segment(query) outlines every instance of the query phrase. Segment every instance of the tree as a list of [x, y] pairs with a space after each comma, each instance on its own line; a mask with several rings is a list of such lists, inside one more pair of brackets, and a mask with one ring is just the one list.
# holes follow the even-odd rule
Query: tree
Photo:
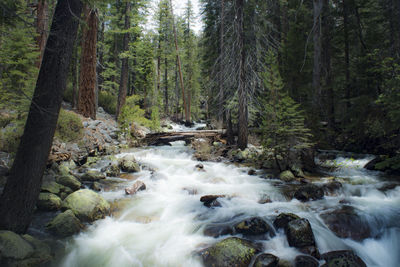
[[6, 184], [3, 193], [0, 198], [0, 228], [22, 233], [26, 232], [31, 221], [37, 199], [40, 191], [42, 179], [52, 142], [61, 105], [63, 93], [66, 86], [67, 74], [78, 27], [78, 19], [83, 5], [80, 0], [59, 0], [56, 6], [52, 23], [33, 97], [23, 135]]
[[86, 24], [83, 32], [82, 45], [82, 50], [80, 74], [79, 92], [78, 107], [78, 111], [85, 117], [89, 117], [96, 120], [96, 91], [97, 83], [96, 66], [97, 62], [96, 51], [98, 24], [97, 11], [86, 5], [85, 8], [85, 20]]
[[37, 38], [37, 42], [39, 49], [40, 54], [39, 57], [38, 62], [37, 64], [39, 68], [42, 60], [46, 42], [48, 37], [47, 30], [48, 32], [48, 16], [49, 18], [48, 9], [48, 4], [47, 0], [38, 0], [37, 7], [37, 17], [36, 26], [38, 35]]
[[323, 4], [323, 0], [313, 0], [313, 19], [314, 17], [313, 32], [314, 53], [313, 76], [313, 105], [314, 111], [319, 117], [321, 109], [321, 100], [322, 96], [321, 85], [321, 62], [322, 52], [321, 29], [321, 24]]

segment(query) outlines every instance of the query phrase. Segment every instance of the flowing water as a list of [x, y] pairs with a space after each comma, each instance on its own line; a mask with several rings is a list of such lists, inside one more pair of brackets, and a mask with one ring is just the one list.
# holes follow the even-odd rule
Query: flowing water
[[[384, 181], [380, 173], [368, 171], [362, 168], [370, 158], [359, 159], [355, 160], [341, 157], [319, 163], [329, 167], [336, 166], [335, 171], [328, 171], [327, 175], [341, 177], [344, 185], [341, 191], [336, 195], [328, 196], [321, 200], [303, 203], [296, 200], [288, 200], [281, 191], [283, 185], [279, 180], [267, 179], [247, 174], [248, 169], [225, 163], [204, 163], [204, 171], [199, 171], [194, 166], [199, 163], [191, 159], [193, 151], [181, 142], [175, 142], [172, 146], [154, 147], [130, 150], [144, 168], [136, 177], [147, 185], [147, 190], [140, 192], [134, 196], [125, 196], [122, 188], [136, 181], [125, 182], [114, 188], [101, 193], [107, 200], [120, 202], [121, 210], [112, 216], [94, 223], [84, 232], [74, 237], [67, 246], [67, 253], [58, 266], [182, 266], [202, 266], [201, 259], [197, 256], [196, 252], [226, 237], [214, 238], [203, 235], [204, 227], [211, 223], [233, 221], [255, 216], [260, 216], [270, 223], [281, 212], [291, 212], [308, 219], [311, 223], [318, 247], [321, 253], [335, 250], [352, 249], [370, 266], [395, 267], [400, 264], [400, 186], [388, 186], [386, 191], [378, 190], [391, 182]], [[369, 238], [359, 242], [349, 239], [341, 239], [328, 229], [319, 215], [343, 205], [351, 205], [356, 208], [361, 219], [371, 226], [374, 238]], [[277, 231], [276, 236], [267, 241], [263, 241], [266, 252], [291, 261], [301, 252], [289, 246], [283, 231]], [[232, 197], [219, 200], [223, 207], [207, 208], [199, 200], [202, 195], [223, 194]], [[273, 202], [259, 205], [258, 201], [267, 197]], [[328, 183], [329, 178], [319, 179], [318, 183]], [[123, 157], [126, 153], [117, 156]]]

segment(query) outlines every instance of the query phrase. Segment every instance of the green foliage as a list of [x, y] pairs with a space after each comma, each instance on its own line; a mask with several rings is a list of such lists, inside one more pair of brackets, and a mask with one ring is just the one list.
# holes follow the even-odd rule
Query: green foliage
[[376, 163], [375, 168], [378, 170], [384, 170], [382, 171], [388, 170], [399, 173], [400, 171], [400, 155], [397, 155], [393, 157], [389, 157], [382, 161], [378, 163]]
[[118, 119], [121, 126], [121, 129], [125, 132], [129, 132], [130, 127], [133, 123], [137, 123], [144, 126], [149, 127], [152, 125], [151, 121], [145, 118], [145, 111], [139, 107], [139, 101], [141, 100], [141, 96], [134, 95], [126, 98], [126, 102], [124, 106], [122, 108], [121, 113]]
[[25, 123], [25, 119], [18, 119], [20, 120], [15, 119], [8, 123], [8, 125], [4, 128], [0, 128], [0, 151], [4, 151], [8, 153], [15, 154], [17, 151], [19, 143], [23, 133]]
[[151, 130], [156, 131], [160, 130], [160, 125], [159, 108], [157, 106], [153, 106], [152, 108], [151, 115], [151, 124], [150, 126]]
[[116, 110], [117, 100], [117, 96], [110, 93], [111, 92], [104, 91], [100, 91], [98, 96], [98, 100], [99, 106], [103, 108], [107, 113], [111, 114], [115, 114]]
[[56, 129], [55, 136], [65, 142], [76, 141], [80, 139], [82, 137], [83, 133], [83, 126], [82, 122], [80, 118], [76, 113], [62, 109], [61, 108], [59, 115], [57, 124]]

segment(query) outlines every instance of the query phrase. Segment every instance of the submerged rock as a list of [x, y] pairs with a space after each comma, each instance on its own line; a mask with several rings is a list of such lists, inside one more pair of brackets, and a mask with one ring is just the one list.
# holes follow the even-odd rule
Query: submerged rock
[[40, 193], [36, 204], [37, 208], [41, 210], [48, 211], [53, 211], [61, 209], [62, 201], [57, 195], [50, 193]]
[[234, 230], [232, 224], [230, 223], [215, 223], [206, 226], [203, 233], [206, 236], [217, 237], [225, 235], [230, 235], [234, 234]]
[[235, 225], [234, 228], [238, 234], [239, 233], [240, 233], [244, 235], [261, 235], [268, 234], [272, 237], [276, 235], [274, 231], [269, 224], [262, 219], [258, 217], [252, 217], [254, 218], [249, 218]]
[[299, 219], [288, 222], [286, 229], [286, 233], [288, 242], [290, 246], [298, 248], [306, 247], [311, 246], [315, 246], [315, 241], [311, 226], [308, 220], [306, 219]]
[[339, 182], [337, 181], [333, 181], [323, 185], [323, 190], [328, 194], [334, 194], [341, 189], [343, 185]]
[[321, 187], [318, 186], [313, 184], [302, 185], [299, 189], [298, 188], [294, 194], [294, 197], [299, 200], [305, 202], [311, 200], [318, 200], [323, 198], [324, 197], [324, 193]]
[[58, 215], [52, 220], [47, 224], [47, 229], [55, 235], [62, 238], [67, 237], [73, 235], [77, 233], [82, 229], [83, 229], [83, 226], [79, 220], [70, 209]]
[[300, 255], [295, 258], [295, 267], [318, 267], [319, 265], [319, 261], [313, 257], [304, 255]]
[[276, 218], [273, 223], [274, 225], [277, 229], [282, 228], [286, 228], [288, 223], [291, 221], [295, 220], [300, 219], [300, 217], [292, 213], [280, 213]]
[[82, 181], [86, 181], [91, 182], [101, 180], [106, 178], [106, 176], [101, 172], [93, 170], [90, 170], [83, 174], [81, 178]]
[[74, 191], [79, 190], [81, 186], [81, 182], [78, 179], [71, 175], [64, 175], [56, 177], [56, 182], [62, 185], [66, 186], [70, 188]]
[[141, 181], [136, 181], [131, 187], [127, 188], [125, 188], [125, 193], [128, 195], [133, 195], [137, 193], [139, 191], [147, 190], [146, 189], [146, 185]]
[[253, 244], [246, 240], [234, 237], [230, 237], [221, 241], [210, 247], [201, 252], [201, 256], [206, 267], [210, 266], [215, 267], [246, 267], [250, 265], [252, 258], [260, 251]]
[[326, 262], [322, 267], [365, 267], [367, 266], [360, 257], [357, 256], [353, 251], [347, 250], [344, 250], [340, 251], [334, 251], [326, 253], [321, 256]]
[[200, 200], [204, 205], [205, 206], [210, 208], [213, 207], [220, 207], [221, 205], [218, 201], [217, 199], [219, 198], [223, 198], [226, 196], [224, 195], [206, 195], [201, 197]]
[[88, 189], [82, 189], [69, 195], [63, 202], [62, 207], [65, 209], [71, 209], [76, 216], [81, 220], [85, 222], [87, 221], [90, 222], [103, 218], [110, 213], [110, 206], [108, 202], [102, 197], [97, 193]]
[[279, 262], [279, 258], [271, 254], [267, 254], [265, 253], [260, 255], [255, 259], [255, 261], [253, 267], [277, 267]]
[[140, 167], [133, 155], [127, 155], [120, 159], [119, 160], [119, 166], [123, 172], [138, 172], [140, 171]]

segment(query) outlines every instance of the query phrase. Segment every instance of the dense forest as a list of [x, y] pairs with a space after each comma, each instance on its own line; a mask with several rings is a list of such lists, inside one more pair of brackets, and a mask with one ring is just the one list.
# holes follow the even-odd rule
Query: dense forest
[[[84, 137], [92, 122], [105, 117], [117, 122], [118, 131], [114, 147], [140, 147], [141, 139], [170, 144], [169, 140], [187, 140], [185, 136], [160, 135], [174, 124], [181, 124], [188, 128], [204, 122], [204, 137], [213, 136], [212, 148], [192, 141], [198, 159], [208, 161], [217, 156], [240, 158], [253, 146], [262, 151], [246, 163], [257, 169], [272, 169], [279, 174], [288, 171], [301, 178], [304, 170], [313, 174], [314, 158], [320, 151], [340, 151], [376, 156], [367, 168], [395, 176], [400, 174], [400, 1], [396, 0], [217, 0], [182, 1], [162, 0], [2, 0], [0, 5], [0, 177], [9, 177], [1, 183], [0, 227], [21, 234], [26, 232], [34, 216], [37, 198], [43, 192], [42, 181], [63, 155], [54, 152], [56, 147], [63, 149], [71, 143], [87, 150], [87, 155], [67, 156], [79, 166], [86, 166], [93, 155], [98, 156], [106, 150], [101, 144], [89, 148]], [[123, 162], [119, 164], [123, 171], [133, 170]], [[149, 131], [138, 139], [140, 129]], [[214, 206], [217, 197], [208, 203]], [[135, 192], [143, 187], [136, 184]], [[106, 141], [112, 147], [114, 141]]]

